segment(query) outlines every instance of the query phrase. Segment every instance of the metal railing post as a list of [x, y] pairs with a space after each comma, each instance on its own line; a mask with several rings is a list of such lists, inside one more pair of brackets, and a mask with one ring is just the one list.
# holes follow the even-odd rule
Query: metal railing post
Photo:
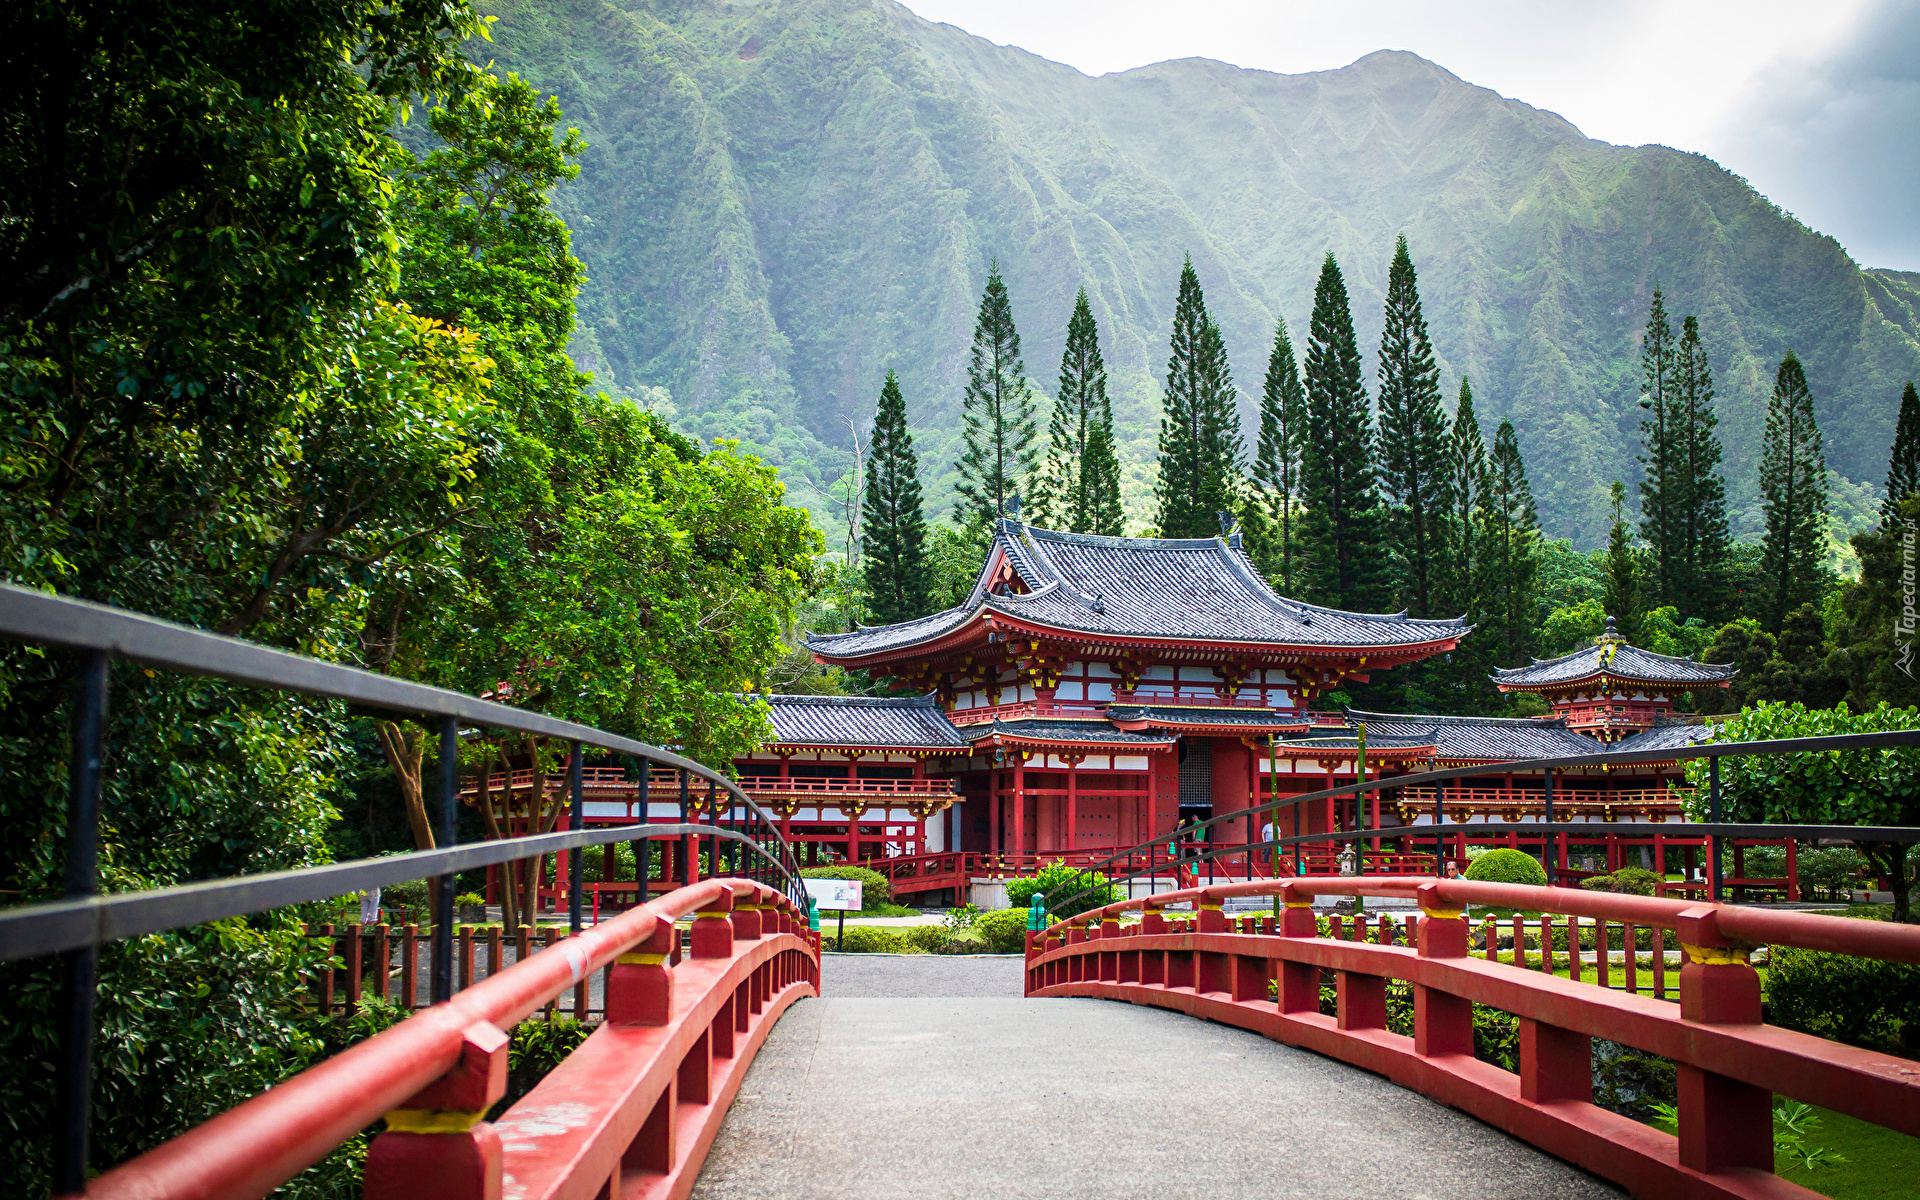
[[[1720, 855], [1720, 838], [1716, 835], [1708, 835], [1707, 845], [1710, 861], [1710, 900], [1717, 903], [1722, 900], [1722, 871]], [[1709, 771], [1709, 821], [1716, 824], [1721, 821], [1721, 796], [1719, 772], [1719, 755], [1708, 757]]]
[[[690, 886], [693, 881], [694, 859], [697, 843], [691, 834], [682, 834], [680, 839], [681, 861], [681, 886]], [[684, 767], [679, 770], [679, 823], [685, 825], [689, 823], [690, 809], [690, 774]]]
[[[647, 903], [650, 898], [651, 868], [651, 843], [649, 838], [643, 834], [632, 842], [635, 856], [637, 892], [636, 901], [640, 904]], [[643, 758], [639, 760], [638, 800], [638, 811], [639, 823], [643, 829], [651, 823], [650, 804], [650, 763]]]
[[[434, 926], [432, 948], [431, 1003], [438, 1004], [450, 1000], [453, 992], [453, 906], [456, 875], [449, 874], [436, 877], [434, 891]], [[438, 764], [437, 843], [440, 848], [451, 848], [457, 842], [456, 831], [458, 745], [457, 721], [453, 716], [441, 717]]]
[[[580, 742], [571, 742], [568, 778], [570, 805], [569, 830], [576, 832], [584, 828], [582, 747]], [[571, 934], [579, 934], [582, 928], [581, 890], [583, 881], [581, 851], [575, 850], [569, 856], [569, 921]]]
[[1544, 772], [1544, 806], [1543, 863], [1548, 887], [1556, 883], [1556, 866], [1554, 822], [1554, 770], [1548, 767]]
[[[99, 946], [90, 945], [63, 953], [54, 1111], [53, 1194], [63, 1196], [85, 1193], [90, 1136], [90, 1107]], [[72, 700], [67, 862], [64, 893], [68, 899], [91, 897], [98, 892], [98, 843], [104, 731], [108, 694], [108, 655], [95, 649], [83, 655]]]

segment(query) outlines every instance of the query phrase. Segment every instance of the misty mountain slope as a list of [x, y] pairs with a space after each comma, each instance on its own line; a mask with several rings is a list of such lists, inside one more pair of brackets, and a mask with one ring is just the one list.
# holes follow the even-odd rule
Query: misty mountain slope
[[780, 0], [759, 4], [519, 0], [495, 9], [497, 61], [553, 92], [591, 143], [580, 178], [558, 197], [590, 273], [578, 356], [617, 389], [657, 400], [664, 388], [682, 426], [705, 437], [735, 436], [782, 468], [798, 501], [832, 517], [817, 490], [851, 466], [849, 421], [863, 438], [887, 368], [900, 373], [935, 511], [949, 504], [968, 342], [989, 259], [1003, 263], [1031, 377], [1051, 391], [1074, 289], [1087, 287], [1107, 348], [1132, 521], [1148, 521], [1161, 375], [1180, 259], [1190, 252], [1225, 335], [1249, 422], [1277, 318], [1303, 335], [1320, 258], [1332, 248], [1345, 269], [1363, 344], [1377, 343], [1387, 263], [1397, 232], [1409, 236], [1449, 398], [1467, 373], [1486, 421], [1510, 415], [1519, 429], [1548, 531], [1594, 545], [1603, 535], [1607, 483], [1635, 477], [1639, 330], [1656, 280], [1674, 313], [1698, 313], [1714, 362], [1737, 522], [1755, 520], [1755, 462], [1773, 365], [1789, 344], [1806, 360], [1834, 468], [1854, 481], [1881, 478], [1901, 382], [1920, 373], [1920, 276], [1859, 270], [1834, 241], [1811, 232], [1709, 159], [1656, 146], [1625, 148], [1587, 140], [1566, 120], [1464, 82], [1416, 55], [1381, 51], [1340, 70], [1288, 76], [1187, 59], [1096, 78], [874, 0]]

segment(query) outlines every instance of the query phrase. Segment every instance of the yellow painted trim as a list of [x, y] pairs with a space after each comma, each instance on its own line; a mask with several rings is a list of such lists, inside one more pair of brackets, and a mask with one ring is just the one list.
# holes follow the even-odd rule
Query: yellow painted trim
[[1303, 901], [1283, 901], [1283, 907], [1289, 909], [1312, 908], [1314, 903], [1310, 900]]
[[1431, 919], [1456, 919], [1464, 917], [1466, 908], [1430, 908], [1422, 907], [1421, 911], [1424, 916]]
[[1222, 911], [1224, 905], [1220, 904], [1200, 904], [1197, 910], [1204, 911]]
[[1710, 965], [1724, 965], [1728, 964], [1749, 965], [1751, 950], [1747, 948], [1706, 947], [1682, 943], [1682, 947], [1691, 961], [1697, 964]]
[[729, 919], [731, 914], [730, 910], [705, 910], [696, 912], [695, 919]]
[[391, 1132], [426, 1133], [464, 1133], [469, 1131], [485, 1117], [485, 1111], [410, 1109], [394, 1109], [385, 1114], [386, 1128]]

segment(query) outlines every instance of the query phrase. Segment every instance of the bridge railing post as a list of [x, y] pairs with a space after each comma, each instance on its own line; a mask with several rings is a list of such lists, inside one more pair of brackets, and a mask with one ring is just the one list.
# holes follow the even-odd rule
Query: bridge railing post
[[606, 1022], [617, 1025], [664, 1026], [670, 1021], [673, 979], [668, 961], [678, 934], [673, 920], [663, 917], [658, 920], [651, 935], [628, 952], [621, 954], [609, 970], [604, 1001]]
[[[1316, 965], [1284, 959], [1277, 961], [1277, 1004], [1282, 1013], [1309, 1012], [1318, 1011], [1320, 991], [1320, 970]], [[1292, 884], [1287, 884], [1281, 890], [1282, 910], [1278, 935], [1287, 938], [1314, 938], [1318, 932], [1310, 897], [1298, 892]]]
[[707, 906], [696, 913], [692, 928], [691, 957], [704, 959], [727, 958], [733, 954], [734, 929], [731, 919], [734, 906], [734, 896], [730, 887], [723, 887], [718, 895]]
[[[1676, 1063], [1679, 1123], [1679, 1152], [1682, 1165], [1702, 1172], [1741, 1167], [1773, 1171], [1771, 1091], [1684, 1063]], [[1679, 914], [1677, 930], [1684, 954], [1680, 983], [1680, 1014], [1683, 1021], [1716, 1024], [1758, 1025], [1762, 1019], [1760, 979], [1749, 961], [1750, 949], [1718, 931], [1718, 905], [1700, 905]]]
[[[1425, 1057], [1473, 1053], [1473, 1024], [1470, 1000], [1418, 983], [1413, 986], [1415, 1037], [1415, 1052]], [[1465, 958], [1468, 952], [1468, 927], [1464, 907], [1441, 899], [1438, 884], [1422, 884], [1415, 893], [1421, 914], [1417, 927], [1417, 955], [1422, 958]]]
[[502, 1146], [497, 1132], [483, 1119], [488, 1109], [506, 1094], [509, 1037], [492, 1024], [476, 1023], [464, 1031], [460, 1060], [449, 1073], [385, 1115], [387, 1129], [370, 1144], [364, 1171], [364, 1200], [413, 1200], [422, 1195], [451, 1200], [492, 1200], [502, 1195]]

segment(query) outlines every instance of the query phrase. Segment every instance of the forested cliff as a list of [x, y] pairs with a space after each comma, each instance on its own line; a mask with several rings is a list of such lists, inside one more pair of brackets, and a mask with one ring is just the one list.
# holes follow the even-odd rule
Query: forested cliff
[[1698, 313], [1715, 374], [1736, 534], [1757, 532], [1756, 460], [1773, 366], [1790, 346], [1806, 364], [1833, 470], [1858, 484], [1883, 474], [1901, 382], [1920, 372], [1920, 276], [1859, 269], [1835, 241], [1809, 230], [1712, 160], [1656, 146], [1623, 148], [1589, 140], [1564, 119], [1472, 85], [1412, 54], [1381, 51], [1339, 70], [1287, 76], [1186, 59], [1096, 78], [875, 0], [772, 1], [522, 0], [493, 7], [496, 62], [555, 94], [588, 143], [580, 177], [558, 195], [589, 274], [575, 356], [606, 385], [672, 409], [676, 424], [703, 437], [735, 437], [782, 469], [795, 499], [833, 523], [820, 491], [852, 466], [852, 434], [864, 439], [887, 370], [898, 371], [936, 514], [950, 505], [958, 409], [974, 306], [992, 258], [1002, 263], [1030, 374], [1050, 394], [1073, 296], [1086, 287], [1106, 345], [1131, 529], [1148, 521], [1161, 379], [1180, 263], [1190, 252], [1227, 343], [1248, 415], [1276, 318], [1303, 325], [1320, 259], [1331, 248], [1346, 271], [1362, 345], [1375, 344], [1394, 235], [1405, 231], [1416, 262], [1447, 395], [1470, 375], [1483, 419], [1515, 421], [1548, 533], [1590, 548], [1604, 539], [1609, 481], [1636, 478], [1639, 332], [1656, 282], [1674, 313]]

